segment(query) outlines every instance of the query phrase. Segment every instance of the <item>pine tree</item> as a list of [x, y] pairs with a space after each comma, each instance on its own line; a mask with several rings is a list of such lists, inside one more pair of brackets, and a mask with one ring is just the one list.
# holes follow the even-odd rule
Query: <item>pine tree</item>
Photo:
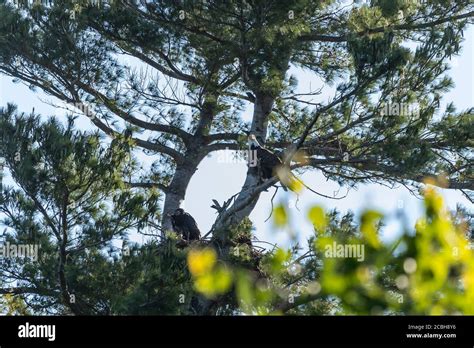
[[[171, 226], [168, 214], [178, 207], [199, 164], [207, 155], [223, 149], [243, 150], [247, 131], [254, 133], [261, 144], [282, 156], [302, 173], [318, 169], [328, 178], [347, 186], [371, 182], [418, 186], [427, 177], [445, 176], [446, 180], [435, 182], [444, 187], [460, 190], [472, 201], [472, 110], [457, 111], [452, 104], [442, 111], [439, 106], [443, 94], [451, 88], [448, 60], [460, 52], [463, 34], [474, 14], [474, 6], [470, 0], [390, 1], [367, 1], [347, 7], [335, 0], [251, 1], [240, 0], [203, 2], [162, 0], [153, 2], [115, 1], [100, 6], [84, 1], [56, 1], [50, 6], [37, 5], [21, 8], [0, 1], [0, 72], [79, 109], [104, 134], [132, 151], [142, 150], [155, 157], [152, 169], [134, 172], [127, 182], [130, 187], [143, 189], [145, 197], [161, 192], [164, 198], [162, 220], [158, 226], [164, 238]], [[256, 171], [250, 167], [240, 193], [221, 208], [210, 233], [222, 259], [232, 257], [234, 232], [256, 206], [260, 193], [279, 181], [289, 180], [285, 173], [261, 185]], [[303, 96], [295, 92], [298, 81], [288, 73], [291, 66], [305, 69], [336, 89], [330, 101], [318, 100], [318, 90]], [[14, 166], [14, 149], [27, 159], [17, 173], [19, 179], [28, 180], [32, 190], [40, 190], [46, 183], [47, 173], [36, 173], [32, 165], [41, 159], [41, 154], [25, 155], [25, 146], [7, 150], [8, 165]], [[244, 122], [240, 115], [247, 102], [254, 105], [251, 122]], [[63, 300], [67, 289], [62, 281]]]
[[0, 280], [4, 294], [20, 296], [35, 313], [64, 314], [109, 314], [114, 312], [115, 300], [123, 301], [123, 297], [138, 280], [139, 273], [124, 261], [123, 251], [114, 243], [127, 240], [129, 232], [146, 231], [148, 226], [159, 219], [159, 193], [155, 190], [131, 189], [124, 180], [124, 173], [133, 169], [133, 160], [130, 156], [129, 139], [116, 138], [107, 146], [101, 143], [102, 138], [97, 132], [89, 134], [74, 130], [74, 118], [69, 118], [65, 127], [53, 117], [42, 124], [38, 115], [17, 114], [14, 105], [0, 110], [0, 156], [6, 159], [6, 166], [14, 182], [13, 186], [5, 184], [0, 194], [0, 210], [2, 214], [2, 246], [12, 246], [18, 249], [23, 246], [34, 246], [28, 254], [4, 254], [0, 260]]

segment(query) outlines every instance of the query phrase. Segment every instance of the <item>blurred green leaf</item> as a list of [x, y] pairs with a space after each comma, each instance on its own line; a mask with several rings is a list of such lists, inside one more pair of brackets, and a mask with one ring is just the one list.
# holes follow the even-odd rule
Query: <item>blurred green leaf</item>
[[377, 232], [377, 225], [380, 220], [383, 216], [382, 214], [376, 211], [372, 210], [367, 210], [362, 214], [361, 218], [361, 222], [360, 229], [367, 242], [374, 248], [379, 248], [381, 245]]
[[315, 206], [311, 207], [308, 213], [308, 217], [309, 219], [317, 230], [321, 231], [325, 230], [325, 229], [327, 225], [327, 218], [325, 213], [322, 207], [318, 206]]
[[274, 224], [278, 227], [282, 227], [286, 226], [288, 222], [288, 218], [286, 210], [284, 206], [280, 204], [274, 209]]

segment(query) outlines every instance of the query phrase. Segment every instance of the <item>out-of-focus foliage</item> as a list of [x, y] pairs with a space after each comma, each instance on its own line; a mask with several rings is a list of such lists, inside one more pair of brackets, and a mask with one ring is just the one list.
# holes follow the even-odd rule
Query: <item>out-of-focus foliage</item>
[[[413, 231], [403, 231], [398, 239], [390, 244], [382, 242], [379, 236], [384, 216], [375, 210], [367, 210], [362, 214], [358, 223], [354, 223], [354, 217], [350, 214], [341, 218], [336, 212], [327, 213], [319, 206], [312, 207], [308, 213], [308, 219], [315, 225], [315, 236], [309, 239], [310, 251], [300, 256], [293, 250], [276, 249], [261, 260], [259, 275], [236, 267], [219, 265], [217, 255], [212, 249], [189, 252], [188, 263], [194, 275], [195, 288], [206, 295], [223, 294], [232, 279], [240, 311], [250, 314], [448, 314], [474, 314], [474, 253], [467, 237], [467, 221], [462, 222], [445, 208], [441, 195], [428, 184], [424, 192], [425, 213], [418, 221]], [[282, 227], [288, 224], [289, 215], [284, 206], [280, 205], [275, 208], [275, 226]], [[207, 282], [203, 289], [200, 283], [200, 269], [205, 269], [206, 278], [220, 280], [222, 269], [226, 269], [224, 288], [220, 281]]]

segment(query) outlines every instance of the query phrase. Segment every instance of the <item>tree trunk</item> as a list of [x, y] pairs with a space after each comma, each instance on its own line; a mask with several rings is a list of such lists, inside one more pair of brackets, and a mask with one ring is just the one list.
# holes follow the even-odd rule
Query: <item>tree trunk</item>
[[[239, 223], [252, 212], [258, 202], [259, 194], [248, 204], [243, 208], [239, 210], [232, 209], [249, 197], [251, 189], [259, 184], [259, 176], [257, 168], [249, 166], [246, 179], [242, 188], [232, 207], [218, 216], [213, 228], [214, 230], [214, 238], [224, 249], [227, 244], [228, 232], [229, 227]], [[268, 117], [272, 110], [275, 99], [271, 96], [260, 93], [256, 93], [256, 99], [254, 109], [253, 119], [251, 127], [251, 131], [257, 138], [260, 143], [264, 145], [266, 137], [268, 121]]]
[[166, 193], [163, 210], [162, 227], [162, 236], [164, 237], [165, 232], [173, 229], [172, 228], [171, 219], [169, 215], [179, 208], [182, 201], [184, 200], [187, 188], [192, 177], [197, 169], [197, 163], [193, 161], [185, 161], [185, 163], [179, 164], [177, 166], [172, 180]]
[[213, 118], [217, 101], [217, 96], [211, 95], [209, 97], [210, 101], [206, 101], [203, 105], [200, 115], [200, 121], [197, 127], [195, 134], [187, 145], [187, 150], [184, 161], [178, 164], [171, 183], [166, 193], [165, 201], [163, 210], [162, 229], [162, 236], [167, 231], [172, 229], [171, 220], [169, 214], [173, 213], [176, 209], [180, 207], [180, 203], [184, 200], [187, 188], [192, 177], [196, 171], [198, 165], [207, 154], [201, 150], [203, 145], [203, 136], [208, 134]]

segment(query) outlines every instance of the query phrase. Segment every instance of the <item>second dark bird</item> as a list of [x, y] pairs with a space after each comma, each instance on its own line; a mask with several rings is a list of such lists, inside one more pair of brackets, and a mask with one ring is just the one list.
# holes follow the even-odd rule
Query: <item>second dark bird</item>
[[[256, 152], [261, 179], [265, 181], [277, 175], [278, 169], [283, 167], [284, 165], [282, 161], [276, 154], [269, 150], [261, 146], [257, 140], [255, 134], [250, 134], [248, 139], [249, 145], [249, 149]], [[282, 188], [286, 191], [287, 190], [286, 186], [282, 184]]]
[[194, 218], [188, 213], [186, 213], [183, 209], [179, 208], [170, 216], [171, 220], [174, 231], [182, 236], [183, 239], [189, 242], [190, 241], [199, 240], [201, 236], [200, 231]]

